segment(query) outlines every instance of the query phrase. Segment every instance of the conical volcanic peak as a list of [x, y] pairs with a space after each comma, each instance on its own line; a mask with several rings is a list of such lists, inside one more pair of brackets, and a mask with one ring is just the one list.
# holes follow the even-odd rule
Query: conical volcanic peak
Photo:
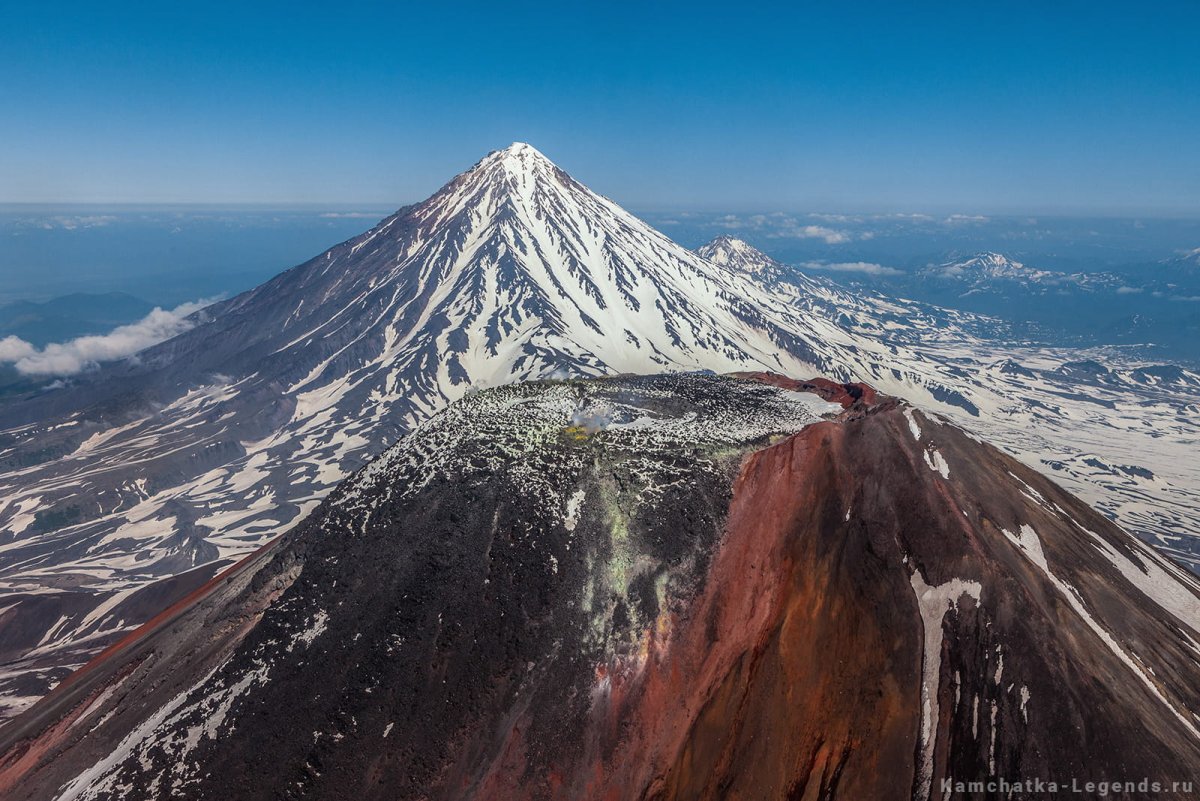
[[515, 142], [506, 148], [492, 151], [470, 169], [456, 177], [448, 186], [464, 183], [477, 184], [507, 180], [513, 181], [512, 187], [526, 187], [534, 182], [547, 180], [553, 183], [565, 183], [571, 179], [567, 174], [537, 149], [525, 143]]
[[560, 169], [537, 149], [531, 145], [521, 142], [515, 142], [506, 148], [491, 152], [483, 161], [495, 160], [500, 162], [504, 168], [515, 173], [527, 172], [541, 166], [546, 166], [555, 170]]
[[732, 271], [764, 278], [778, 278], [786, 270], [781, 264], [743, 240], [729, 235], [721, 235], [696, 250], [697, 254], [714, 264]]
[[[398, 366], [424, 373], [419, 384], [437, 383], [430, 407], [459, 396], [464, 388], [569, 373], [652, 372], [667, 369], [735, 370], [753, 366], [797, 371], [814, 367], [807, 349], [775, 328], [727, 273], [687, 251], [607, 199], [589, 190], [529, 145], [518, 143], [490, 154], [419, 205], [402, 210], [363, 237], [329, 253], [315, 268], [322, 284], [334, 277], [339, 296], [371, 299], [382, 311], [374, 338], [398, 345], [379, 357], [394, 370]], [[313, 326], [344, 328], [342, 320], [319, 319]], [[293, 346], [300, 359], [309, 351], [300, 340]], [[436, 372], [416, 365], [440, 364]], [[332, 288], [317, 293], [328, 298]]]
[[457, 176], [416, 208], [415, 217], [424, 222], [440, 222], [453, 219], [454, 215], [469, 210], [477, 214], [493, 214], [504, 208], [525, 214], [536, 212], [552, 194], [573, 190], [592, 194], [533, 146], [516, 142], [506, 148], [492, 151], [468, 170]]

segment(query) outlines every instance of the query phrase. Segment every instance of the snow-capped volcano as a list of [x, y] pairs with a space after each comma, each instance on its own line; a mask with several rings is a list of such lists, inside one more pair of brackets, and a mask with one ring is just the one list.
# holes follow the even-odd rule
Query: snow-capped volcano
[[696, 249], [696, 253], [712, 263], [732, 271], [773, 280], [777, 279], [787, 270], [784, 266], [743, 240], [727, 235], [722, 235]]
[[1194, 266], [1200, 266], [1200, 248], [1195, 248], [1183, 254], [1178, 260]]
[[1196, 248], [1177, 255], [1161, 262], [1165, 269], [1160, 277], [1170, 280], [1181, 278], [1195, 280], [1198, 276], [1197, 271], [1200, 266], [1200, 248]]
[[940, 264], [929, 266], [918, 272], [918, 276], [960, 290], [964, 285], [971, 294], [982, 292], [995, 293], [1017, 292], [1039, 294], [1060, 294], [1064, 292], [1079, 291], [1087, 293], [1116, 290], [1125, 283], [1120, 277], [1109, 272], [1065, 272], [1036, 268], [997, 252], [983, 252], [965, 259], [950, 260]]
[[964, 283], [976, 287], [1015, 285], [1043, 288], [1072, 286], [1087, 290], [1114, 288], [1121, 285], [1120, 279], [1108, 272], [1071, 273], [1035, 268], [998, 252], [982, 252], [968, 258], [952, 260], [936, 265], [931, 265], [919, 272], [921, 276], [936, 279], [946, 279]]
[[1001, 279], [1035, 279], [1039, 276], [1046, 276], [1054, 274], [1029, 268], [1022, 263], [997, 252], [984, 252], [965, 259], [953, 260], [927, 268], [925, 273], [947, 278], [978, 279], [982, 278]]
[[460, 396], [465, 388], [544, 376], [563, 370], [573, 373], [640, 372], [668, 369], [735, 369], [753, 364], [792, 369], [813, 363], [801, 350], [781, 348], [775, 328], [767, 323], [730, 278], [569, 176], [531, 146], [519, 143], [492, 153], [419, 206], [404, 209], [355, 242], [326, 254], [325, 261], [308, 265], [296, 289], [308, 296], [318, 286], [322, 296], [350, 302], [347, 307], [379, 309], [368, 327], [348, 318], [346, 311], [298, 306], [285, 327], [306, 333], [285, 345], [282, 352], [308, 350], [308, 337], [355, 327], [362, 333], [354, 340], [383, 341], [376, 361], [390, 373], [420, 372], [419, 404], [426, 409]]

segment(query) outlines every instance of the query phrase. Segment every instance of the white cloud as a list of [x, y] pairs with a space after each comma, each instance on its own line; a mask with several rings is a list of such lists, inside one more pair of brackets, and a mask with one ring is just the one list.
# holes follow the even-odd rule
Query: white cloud
[[821, 271], [861, 273], [878, 276], [887, 276], [904, 275], [903, 271], [875, 263], [865, 262], [845, 262], [839, 263], [817, 262], [808, 262], [800, 265], [802, 268]]
[[811, 218], [830, 223], [858, 223], [863, 221], [861, 217], [851, 215], [823, 213], [811, 213], [807, 216]]
[[47, 230], [58, 228], [66, 230], [74, 230], [107, 226], [116, 222], [118, 218], [113, 215], [93, 215], [71, 216], [59, 215], [43, 219], [40, 223], [40, 227]]
[[0, 341], [0, 363], [13, 363], [20, 374], [34, 376], [63, 376], [76, 374], [103, 362], [119, 360], [193, 328], [193, 321], [186, 319], [193, 313], [210, 304], [211, 299], [184, 304], [172, 310], [156, 308], [140, 321], [119, 327], [104, 335], [83, 336], [63, 343], [52, 343], [40, 349], [12, 335]]
[[979, 215], [952, 214], [944, 220], [944, 224], [951, 225], [978, 223], [985, 223], [990, 221], [990, 217]]
[[1124, 285], [1116, 288], [1116, 293], [1121, 295], [1132, 294], [1138, 294], [1143, 292], [1143, 288], [1141, 288]]
[[803, 226], [791, 226], [780, 229], [777, 233], [772, 234], [772, 236], [780, 237], [821, 239], [827, 244], [841, 244], [851, 241], [851, 235], [845, 232], [818, 225], [807, 225]]
[[321, 218], [335, 219], [381, 219], [382, 214], [375, 212], [327, 212], [320, 215]]
[[37, 352], [36, 348], [28, 342], [15, 336], [8, 336], [0, 340], [0, 363], [12, 363], [33, 355]]

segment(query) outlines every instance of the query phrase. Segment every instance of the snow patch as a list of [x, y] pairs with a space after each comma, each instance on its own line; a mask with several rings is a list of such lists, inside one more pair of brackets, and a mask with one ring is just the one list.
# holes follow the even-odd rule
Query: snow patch
[[323, 610], [318, 610], [305, 629], [295, 634], [291, 642], [286, 649], [290, 653], [296, 645], [303, 644], [306, 648], [311, 645], [314, 640], [327, 630], [328, 614]]
[[949, 468], [948, 464], [938, 449], [931, 448], [923, 452], [924, 458], [927, 465], [932, 470], [942, 475], [944, 479], [949, 479]]
[[981, 597], [981, 583], [956, 578], [937, 586], [928, 586], [918, 570], [914, 570], [911, 577], [911, 585], [917, 600], [923, 624], [924, 642], [921, 697], [922, 709], [920, 734], [921, 752], [918, 793], [919, 798], [929, 799], [931, 794], [938, 718], [938, 689], [941, 667], [941, 651], [944, 616], [952, 609], [957, 610], [958, 600], [964, 595], [970, 595], [978, 605]]
[[909, 429], [914, 439], [919, 442], [922, 434], [921, 429], [915, 418], [912, 407], [908, 406], [905, 406], [904, 411], [904, 415], [908, 423]]
[[1048, 575], [1051, 573], [1037, 533], [1032, 527], [1026, 524], [1022, 524], [1018, 533], [1014, 534], [1006, 529], [1001, 529], [1006, 537], [1024, 553], [1026, 557]]

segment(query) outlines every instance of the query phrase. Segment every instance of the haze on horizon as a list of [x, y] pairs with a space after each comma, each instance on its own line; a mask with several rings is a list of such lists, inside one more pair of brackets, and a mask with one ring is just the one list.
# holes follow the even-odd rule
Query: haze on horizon
[[0, 101], [8, 111], [0, 160], [0, 203], [402, 203], [421, 198], [492, 149], [526, 140], [598, 190], [632, 207], [796, 209], [1196, 215], [1200, 210], [1200, 51], [1194, 43], [1200, 12], [1194, 4], [1134, 7], [1112, 3], [903, 6], [866, 2], [851, 9], [768, 4], [731, 8], [714, 4], [608, 4], [601, 8], [459, 3], [453, 16], [435, 7], [342, 3], [334, 10], [272, 2], [184, 7], [73, 4], [11, 8], [0, 38], [6, 66]]

